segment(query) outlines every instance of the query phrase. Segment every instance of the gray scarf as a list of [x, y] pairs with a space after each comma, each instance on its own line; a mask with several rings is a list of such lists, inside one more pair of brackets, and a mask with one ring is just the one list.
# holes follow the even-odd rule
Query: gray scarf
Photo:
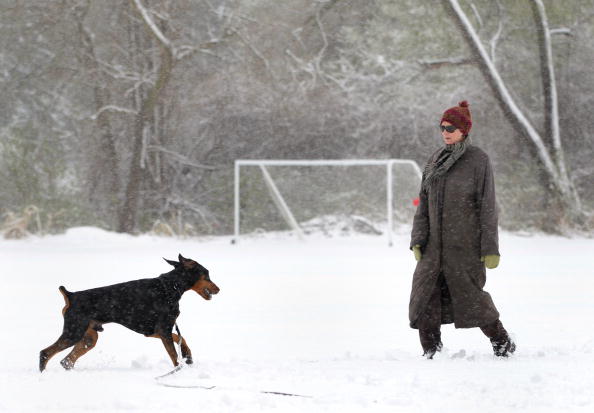
[[458, 143], [445, 145], [437, 156], [435, 161], [427, 163], [423, 173], [423, 178], [422, 189], [428, 191], [432, 184], [439, 178], [445, 175], [446, 173], [451, 167], [464, 153], [469, 144], [468, 139], [466, 139]]

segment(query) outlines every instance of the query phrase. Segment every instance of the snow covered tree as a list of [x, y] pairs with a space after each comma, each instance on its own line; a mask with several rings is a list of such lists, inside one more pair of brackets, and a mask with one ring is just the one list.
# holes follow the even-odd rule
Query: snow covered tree
[[528, 116], [516, 102], [517, 98], [509, 90], [506, 83], [488, 51], [458, 0], [444, 0], [450, 8], [474, 54], [476, 60], [483, 74], [492, 88], [504, 112], [534, 147], [538, 159], [550, 182], [548, 196], [558, 201], [559, 210], [560, 214], [552, 214], [551, 218], [557, 216], [556, 225], [573, 225], [581, 223], [583, 218], [583, 212], [580, 198], [570, 177], [565, 160], [559, 123], [557, 88], [551, 39], [551, 34], [544, 4], [541, 0], [531, 0], [535, 11], [534, 23], [539, 33], [540, 69], [542, 81], [542, 89], [544, 96], [545, 133], [541, 134], [533, 125]]

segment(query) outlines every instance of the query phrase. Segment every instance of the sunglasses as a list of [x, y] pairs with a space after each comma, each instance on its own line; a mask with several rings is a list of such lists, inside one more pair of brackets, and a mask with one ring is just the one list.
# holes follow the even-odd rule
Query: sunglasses
[[453, 133], [456, 129], [458, 129], [457, 127], [453, 125], [449, 125], [445, 126], [443, 125], [438, 126], [440, 127], [441, 132], [446, 131], [449, 133]]

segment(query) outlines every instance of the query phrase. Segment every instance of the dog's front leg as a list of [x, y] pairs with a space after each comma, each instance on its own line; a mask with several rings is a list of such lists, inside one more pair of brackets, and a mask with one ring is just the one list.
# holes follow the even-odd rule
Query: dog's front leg
[[182, 354], [182, 358], [186, 360], [186, 364], [193, 364], [193, 361], [191, 351], [186, 342], [185, 338], [181, 337], [181, 342], [180, 343], [180, 338], [177, 334], [173, 333], [172, 336], [174, 341], [180, 345]]
[[174, 366], [177, 367], [178, 365], [178, 360], [177, 362], [178, 357], [177, 353], [175, 349], [173, 338], [171, 333], [167, 334], [160, 334], [159, 336], [166, 350], [172, 361]]

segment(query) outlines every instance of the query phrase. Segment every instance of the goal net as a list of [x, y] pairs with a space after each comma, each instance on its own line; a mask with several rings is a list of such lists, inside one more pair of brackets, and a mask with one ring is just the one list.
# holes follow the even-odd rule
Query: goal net
[[396, 225], [411, 222], [416, 208], [414, 201], [418, 194], [421, 177], [420, 169], [415, 161], [400, 159], [383, 160], [235, 160], [235, 172], [234, 243], [243, 234], [258, 232], [291, 231], [292, 235], [303, 238], [312, 233], [321, 232], [327, 235], [350, 235], [354, 233], [365, 233], [385, 236], [391, 246], [393, 231]]

